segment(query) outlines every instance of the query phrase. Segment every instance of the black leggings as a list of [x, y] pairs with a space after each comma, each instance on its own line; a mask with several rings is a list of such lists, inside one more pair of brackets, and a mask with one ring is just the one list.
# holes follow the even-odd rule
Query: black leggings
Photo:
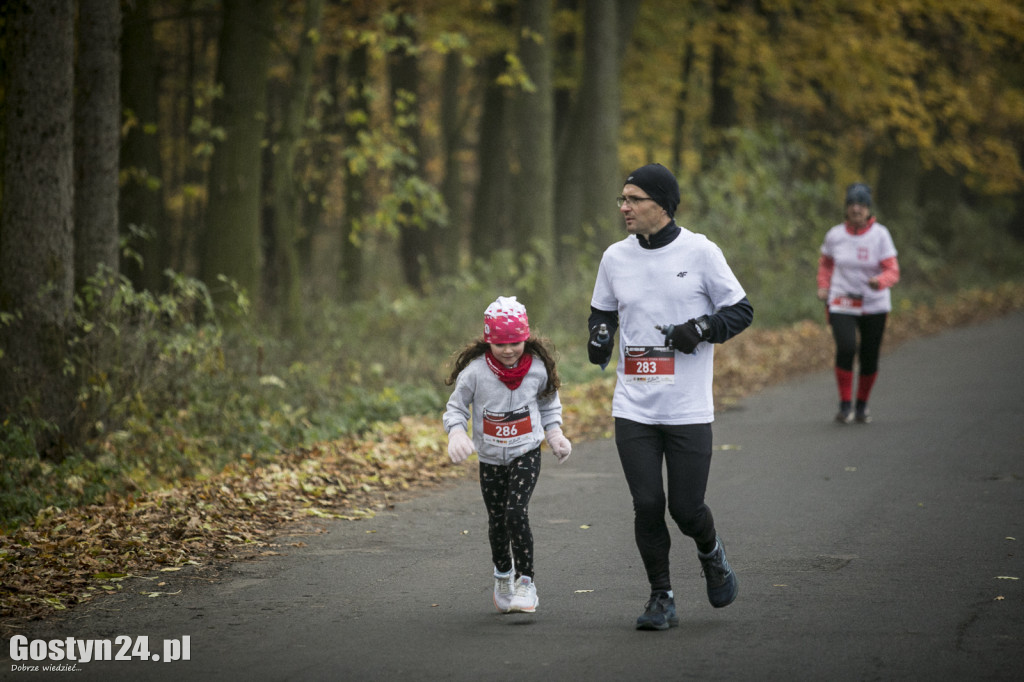
[[880, 350], [887, 319], [887, 313], [864, 315], [852, 315], [837, 313], [829, 313], [829, 320], [836, 346], [835, 366], [842, 370], [853, 371], [855, 356], [858, 356], [857, 334], [860, 333], [859, 360], [859, 371], [861, 375], [869, 375], [877, 373]]
[[535, 579], [533, 555], [533, 538], [528, 515], [528, 506], [538, 480], [541, 464], [540, 447], [515, 459], [508, 465], [494, 465], [480, 462], [480, 485], [488, 516], [488, 534], [494, 566], [502, 574], [513, 568], [513, 557], [517, 577], [525, 575]]
[[671, 589], [669, 558], [671, 538], [665, 517], [666, 501], [662, 472], [663, 462], [667, 473], [667, 508], [670, 515], [684, 535], [694, 539], [700, 551], [709, 552], [715, 547], [716, 531], [713, 516], [704, 500], [710, 469], [712, 450], [712, 424], [682, 425], [648, 425], [621, 418], [615, 418], [615, 437], [621, 464], [633, 499], [635, 539], [653, 591]]

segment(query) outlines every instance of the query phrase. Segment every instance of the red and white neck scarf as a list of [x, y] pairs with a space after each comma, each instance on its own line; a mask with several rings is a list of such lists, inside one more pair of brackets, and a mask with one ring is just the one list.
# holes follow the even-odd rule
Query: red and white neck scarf
[[510, 390], [514, 390], [519, 387], [530, 368], [532, 364], [533, 358], [532, 354], [528, 353], [523, 354], [516, 366], [509, 368], [502, 364], [488, 349], [485, 354], [485, 359], [488, 366], [491, 370]]

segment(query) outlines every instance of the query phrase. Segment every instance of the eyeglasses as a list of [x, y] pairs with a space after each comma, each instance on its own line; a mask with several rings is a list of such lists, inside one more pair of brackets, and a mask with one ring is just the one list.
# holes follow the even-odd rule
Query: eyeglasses
[[621, 196], [616, 197], [616, 203], [619, 208], [626, 204], [633, 208], [637, 207], [640, 202], [647, 201], [653, 201], [655, 200], [649, 197], [625, 196]]

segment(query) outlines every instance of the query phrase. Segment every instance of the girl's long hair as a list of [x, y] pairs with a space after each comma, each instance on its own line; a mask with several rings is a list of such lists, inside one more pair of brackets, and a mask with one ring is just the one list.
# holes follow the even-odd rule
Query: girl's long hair
[[[546, 386], [539, 396], [543, 399], [555, 394], [560, 386], [560, 379], [557, 372], [555, 353], [548, 346], [550, 342], [545, 338], [538, 339], [531, 336], [524, 343], [524, 354], [529, 353], [541, 359], [545, 367], [548, 378]], [[490, 349], [490, 344], [481, 338], [470, 343], [455, 355], [454, 366], [450, 375], [445, 381], [445, 385], [451, 386], [455, 383], [459, 375], [471, 361], [485, 354]]]

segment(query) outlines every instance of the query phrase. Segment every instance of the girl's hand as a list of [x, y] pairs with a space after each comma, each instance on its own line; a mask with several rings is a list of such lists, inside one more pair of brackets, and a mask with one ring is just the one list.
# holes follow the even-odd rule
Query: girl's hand
[[554, 427], [546, 432], [546, 438], [549, 445], [558, 459], [559, 464], [563, 463], [567, 460], [571, 453], [572, 448], [571, 443], [564, 435], [562, 431], [559, 427]]
[[817, 291], [817, 296], [819, 300], [824, 301], [828, 300], [828, 296], [829, 290], [826, 288], [819, 288]]
[[450, 458], [453, 463], [458, 464], [466, 460], [475, 450], [473, 443], [464, 430], [460, 429], [453, 429], [449, 434], [448, 453]]

